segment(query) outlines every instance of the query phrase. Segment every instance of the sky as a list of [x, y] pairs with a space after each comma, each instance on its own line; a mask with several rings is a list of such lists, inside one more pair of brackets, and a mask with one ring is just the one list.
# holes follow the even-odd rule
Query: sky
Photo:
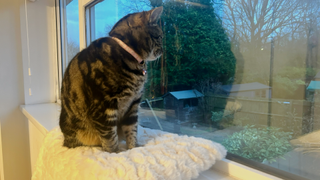
[[[121, 6], [121, 2], [120, 4], [119, 2], [117, 7], [117, 2], [121, 0], [105, 0], [95, 5], [95, 32], [96, 38], [102, 37], [104, 36], [108, 36], [106, 30], [106, 26], [110, 28], [120, 19], [127, 13], [124, 12], [125, 8]], [[66, 8], [67, 24], [67, 30], [68, 42], [72, 41], [76, 43], [77, 44], [79, 44], [79, 23], [78, 4], [78, 0], [73, 0], [72, 2], [68, 4]], [[127, 5], [131, 3], [136, 0], [123, 0], [123, 3]], [[144, 10], [149, 10], [148, 7], [144, 7]]]
[[73, 0], [72, 2], [67, 5], [66, 10], [67, 26], [67, 30], [68, 42], [72, 41], [79, 45], [79, 21], [78, 4], [78, 0]]

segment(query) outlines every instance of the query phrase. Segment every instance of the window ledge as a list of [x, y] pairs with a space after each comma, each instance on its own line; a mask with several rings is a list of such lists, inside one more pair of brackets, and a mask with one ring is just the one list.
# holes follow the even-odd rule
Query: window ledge
[[24, 105], [19, 106], [22, 112], [27, 118], [41, 133], [45, 135], [46, 134], [55, 127], [59, 125], [59, 121], [60, 111], [61, 108], [59, 104], [55, 103], [48, 103], [44, 104]]
[[[197, 180], [211, 180], [215, 179], [224, 180], [233, 180], [237, 179], [250, 180], [280, 180], [280, 178], [271, 175], [243, 165], [233, 161], [226, 159], [221, 160], [217, 162], [208, 170], [201, 173]], [[21, 105], [20, 108], [22, 112], [33, 125], [44, 135], [45, 135], [51, 130], [59, 124], [59, 117], [61, 108], [59, 104], [55, 103], [48, 103], [44, 104], [26, 105]]]

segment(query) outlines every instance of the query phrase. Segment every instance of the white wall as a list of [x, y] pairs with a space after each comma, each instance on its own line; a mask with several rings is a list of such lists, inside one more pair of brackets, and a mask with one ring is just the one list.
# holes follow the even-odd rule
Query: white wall
[[[0, 0], [0, 118], [2, 129], [2, 138], [5, 180], [26, 180], [31, 179], [30, 157], [27, 120], [18, 108], [23, 104], [46, 103], [55, 101], [56, 61], [56, 34], [55, 4], [55, 0], [37, 0], [35, 3], [28, 0]], [[28, 17], [26, 21], [25, 2], [27, 3]], [[28, 88], [32, 88], [32, 96], [28, 96]], [[28, 75], [28, 68], [31, 68], [31, 76]], [[28, 34], [27, 31], [26, 24], [28, 27]]]
[[[27, 4], [27, 8], [23, 5], [20, 11], [21, 29], [22, 56], [23, 64], [24, 86], [25, 104], [33, 104], [53, 102], [55, 101], [55, 92], [56, 88], [55, 85], [57, 65], [57, 55], [56, 32], [55, 5], [55, 0], [39, 0], [32, 2], [26, 0]], [[31, 89], [32, 95], [29, 95], [29, 89]], [[29, 67], [31, 71], [31, 76], [29, 76]]]
[[23, 180], [30, 179], [31, 174], [29, 153], [27, 120], [19, 110], [19, 106], [25, 102], [24, 97], [22, 51], [20, 25], [20, 7], [24, 4], [24, 0], [0, 0], [0, 78], [0, 118], [2, 130], [3, 160], [4, 158], [4, 172], [5, 180]]

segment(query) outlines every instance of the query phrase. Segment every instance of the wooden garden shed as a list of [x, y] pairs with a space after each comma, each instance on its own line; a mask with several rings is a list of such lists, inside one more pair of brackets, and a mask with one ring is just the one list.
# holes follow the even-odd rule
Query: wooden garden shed
[[169, 92], [162, 96], [164, 101], [164, 107], [166, 111], [166, 118], [168, 119], [184, 121], [188, 120], [189, 115], [190, 116], [191, 111], [195, 109], [198, 105], [199, 98], [204, 96], [203, 94], [196, 90], [186, 90], [182, 91], [179, 91]]

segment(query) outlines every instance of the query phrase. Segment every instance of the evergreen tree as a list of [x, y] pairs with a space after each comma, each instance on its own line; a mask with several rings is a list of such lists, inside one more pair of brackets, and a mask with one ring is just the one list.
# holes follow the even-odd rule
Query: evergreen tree
[[172, 91], [188, 89], [192, 88], [196, 82], [206, 79], [212, 79], [225, 83], [234, 76], [236, 61], [231, 49], [230, 41], [223, 28], [220, 20], [214, 12], [213, 4], [212, 0], [194, 0], [190, 1], [176, 0], [168, 0], [161, 3], [157, 2], [157, 6], [164, 5], [164, 11], [161, 20], [161, 24], [164, 33], [163, 44], [165, 51], [160, 61], [149, 63], [149, 80], [146, 86], [146, 90], [149, 98], [159, 96], [164, 93], [163, 90]]

